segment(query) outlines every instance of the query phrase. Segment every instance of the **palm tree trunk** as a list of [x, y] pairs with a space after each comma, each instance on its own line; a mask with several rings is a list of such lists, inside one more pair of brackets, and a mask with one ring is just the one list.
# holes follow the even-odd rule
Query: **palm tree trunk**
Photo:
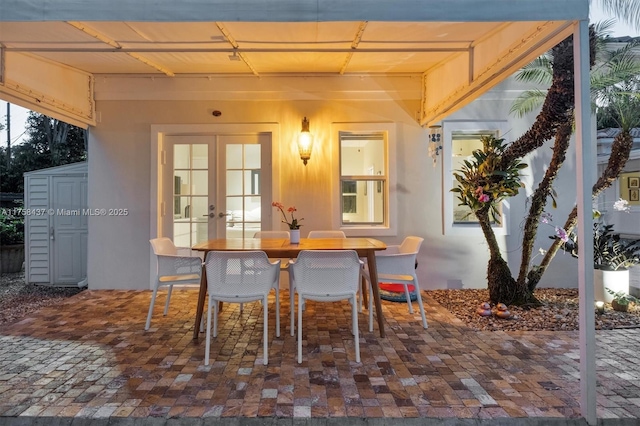
[[552, 190], [552, 185], [556, 178], [559, 170], [564, 162], [569, 145], [572, 132], [572, 120], [567, 120], [564, 124], [560, 126], [556, 135], [552, 158], [543, 178], [531, 198], [531, 203], [526, 221], [524, 226], [523, 243], [520, 268], [517, 280], [519, 286], [523, 286], [527, 288], [526, 283], [526, 278], [533, 251], [533, 247], [537, 233], [540, 219]]
[[475, 212], [489, 248], [490, 256], [487, 269], [487, 278], [490, 300], [494, 303], [504, 303], [508, 305], [515, 303], [522, 303], [524, 294], [518, 288], [507, 263], [501, 255], [500, 248], [491, 225], [489, 211], [489, 205]]
[[[617, 135], [612, 144], [611, 153], [607, 166], [598, 180], [594, 185], [592, 189], [592, 197], [595, 199], [616, 180], [626, 164], [633, 144], [633, 139], [628, 130], [623, 130]], [[551, 261], [562, 245], [562, 240], [556, 239], [545, 255], [541, 263], [538, 267], [531, 270], [528, 275], [528, 287], [532, 292], [536, 287]], [[574, 206], [565, 223], [563, 229], [568, 233], [572, 232], [577, 224], [577, 206]]]
[[[553, 66], [553, 72], [552, 83], [549, 89], [541, 110], [531, 128], [509, 146], [502, 158], [502, 164], [507, 164], [517, 158], [521, 158], [543, 145], [545, 141], [552, 139], [556, 135], [557, 129], [573, 117], [574, 99], [574, 78], [573, 37], [571, 36], [552, 48]], [[592, 67], [595, 60], [596, 36], [594, 29], [590, 27], [590, 63]]]

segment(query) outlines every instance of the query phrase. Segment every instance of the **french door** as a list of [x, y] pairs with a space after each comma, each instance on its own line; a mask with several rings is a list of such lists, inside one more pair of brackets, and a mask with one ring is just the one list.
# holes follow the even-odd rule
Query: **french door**
[[163, 148], [165, 160], [163, 165], [162, 184], [163, 201], [161, 205], [161, 215], [163, 235], [171, 237], [177, 247], [189, 247], [209, 239], [252, 237], [254, 233], [262, 229], [264, 219], [270, 217], [271, 187], [270, 169], [271, 159], [271, 135], [267, 133], [244, 134], [171, 135], [164, 138]]

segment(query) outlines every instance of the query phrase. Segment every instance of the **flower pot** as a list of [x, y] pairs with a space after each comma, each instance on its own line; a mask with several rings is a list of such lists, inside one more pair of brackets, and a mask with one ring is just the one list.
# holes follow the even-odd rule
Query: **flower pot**
[[611, 303], [613, 299], [613, 295], [606, 290], [607, 288], [611, 290], [615, 293], [622, 291], [627, 295], [629, 292], [629, 270], [617, 270], [615, 271], [594, 269], [594, 291], [595, 301], [603, 301], [607, 303]]
[[613, 310], [621, 312], [627, 312], [628, 310], [628, 304], [621, 304], [616, 301], [617, 300], [612, 300], [612, 302], [611, 302]]
[[21, 271], [25, 256], [24, 244], [18, 244], [14, 245], [6, 245], [0, 246], [0, 273], [13, 273]]
[[290, 243], [293, 244], [299, 244], [300, 242], [300, 230], [298, 229], [292, 229], [288, 232], [290, 232]]

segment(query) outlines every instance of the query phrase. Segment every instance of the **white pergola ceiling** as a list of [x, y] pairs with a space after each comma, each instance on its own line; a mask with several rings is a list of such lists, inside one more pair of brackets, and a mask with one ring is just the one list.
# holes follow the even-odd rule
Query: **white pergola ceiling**
[[[178, 79], [205, 75], [211, 77], [264, 77], [300, 75], [329, 76], [389, 76], [412, 75], [422, 77], [421, 91], [410, 96], [422, 100], [421, 124], [427, 124], [441, 118], [467, 103], [570, 34], [576, 21], [588, 15], [588, 0], [491, 0], [487, 1], [457, 0], [442, 2], [423, 0], [386, 2], [381, 0], [335, 2], [327, 0], [309, 0], [183, 1], [130, 2], [119, 0], [109, 2], [60, 0], [54, 6], [45, 0], [0, 0], [0, 96], [30, 108], [77, 123], [94, 124], [95, 76], [128, 77], [145, 75]], [[395, 97], [406, 96], [406, 90]]]

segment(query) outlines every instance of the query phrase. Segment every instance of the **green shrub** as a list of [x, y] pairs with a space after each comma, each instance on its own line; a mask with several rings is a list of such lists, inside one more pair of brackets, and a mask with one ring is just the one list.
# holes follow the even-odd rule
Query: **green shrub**
[[9, 245], [22, 244], [24, 241], [24, 216], [20, 214], [20, 209], [4, 208], [0, 208], [0, 245]]

